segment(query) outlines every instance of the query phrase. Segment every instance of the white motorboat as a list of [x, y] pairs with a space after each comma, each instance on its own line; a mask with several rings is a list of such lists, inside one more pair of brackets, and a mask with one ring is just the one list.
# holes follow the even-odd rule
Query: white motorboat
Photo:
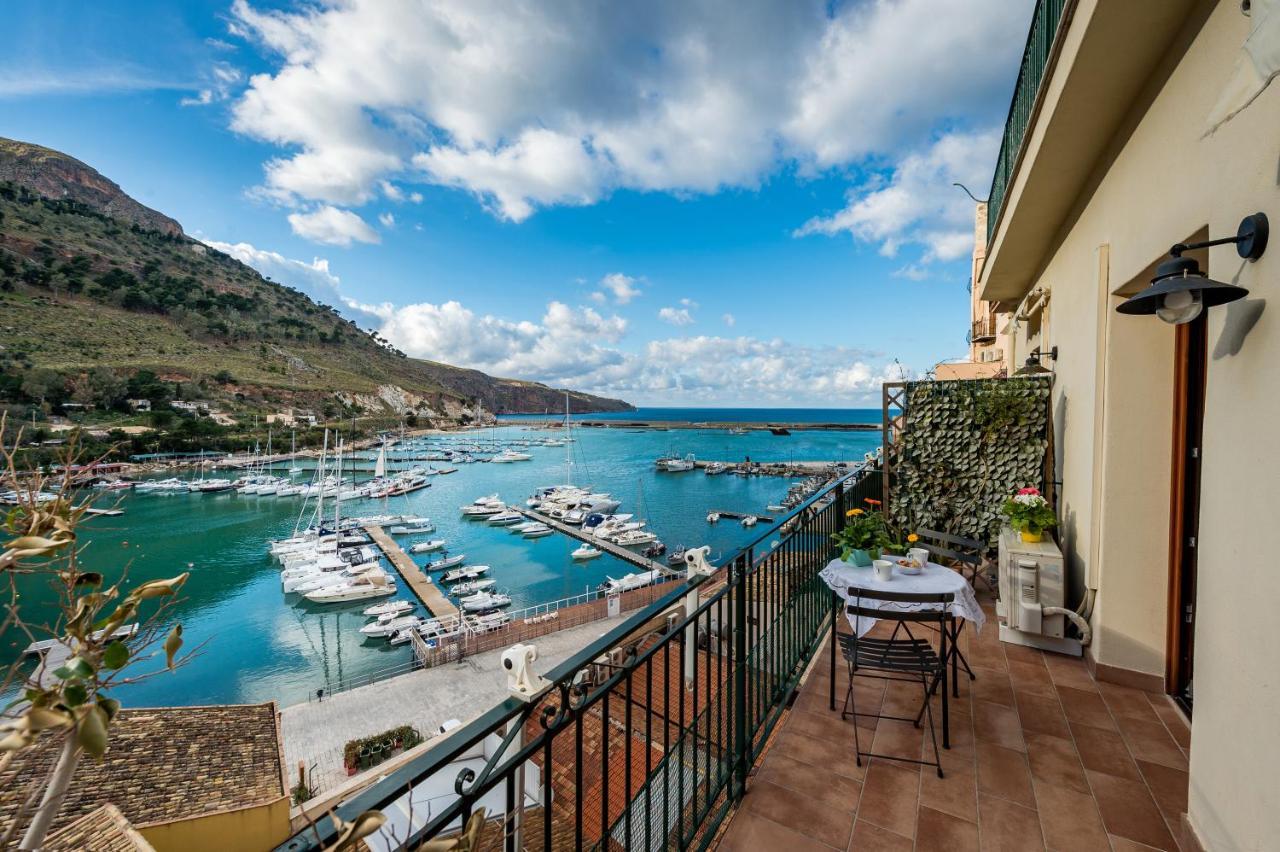
[[468, 517], [479, 517], [495, 515], [506, 511], [506, 506], [500, 501], [496, 500], [492, 502], [476, 503], [461, 507], [461, 514]]
[[704, 470], [705, 475], [718, 475], [724, 473], [728, 468], [727, 464], [720, 462], [713, 462], [708, 464]]
[[506, 510], [485, 518], [487, 524], [495, 526], [504, 526], [518, 523], [525, 517], [518, 512], [511, 510]]
[[718, 512], [710, 512], [706, 518], [707, 522], [712, 524], [716, 523], [720, 520], [721, 516]]
[[571, 552], [571, 557], [575, 560], [584, 561], [593, 559], [603, 555], [603, 551], [589, 544], [584, 544]]
[[657, 540], [657, 535], [647, 530], [636, 529], [626, 531], [614, 538], [613, 541], [617, 544], [623, 546], [634, 546], [646, 544]]
[[532, 458], [531, 454], [508, 449], [503, 451], [490, 460], [494, 463], [509, 463], [521, 461], [526, 461]]
[[457, 584], [449, 589], [449, 594], [459, 597], [465, 597], [491, 588], [496, 584], [497, 580], [490, 578], [485, 578], [465, 582]]
[[495, 612], [475, 617], [471, 623], [471, 628], [474, 633], [484, 633], [499, 629], [511, 621], [509, 614], [499, 612]]
[[421, 567], [424, 572], [430, 572], [447, 569], [465, 563], [465, 554], [459, 554], [457, 555], [426, 563]]
[[448, 571], [440, 578], [440, 581], [447, 584], [467, 580], [472, 580], [482, 576], [490, 571], [489, 566], [483, 565], [476, 565], [459, 568]]
[[390, 577], [382, 574], [377, 576], [364, 575], [353, 578], [351, 582], [327, 587], [306, 593], [306, 599], [315, 603], [340, 603], [390, 595], [396, 592], [394, 583]]
[[543, 537], [553, 534], [554, 530], [545, 524], [540, 524], [524, 531], [523, 536], [525, 538], [531, 539]]
[[361, 578], [372, 578], [381, 575], [384, 579], [387, 575], [379, 569], [375, 571], [368, 569], [355, 571], [349, 570], [321, 573], [310, 576], [295, 578], [285, 581], [284, 588], [286, 593], [299, 593], [303, 594], [332, 586], [347, 584]]
[[649, 572], [630, 573], [619, 579], [608, 577], [598, 587], [598, 591], [608, 594], [616, 594], [648, 586], [660, 579], [661, 572], [654, 570]]
[[756, 525], [759, 519], [753, 515], [749, 515], [741, 519], [741, 525], [744, 527], [752, 527]]
[[507, 607], [511, 605], [512, 601], [509, 595], [498, 593], [481, 592], [460, 599], [460, 603], [464, 611], [471, 612], [480, 612]]
[[359, 629], [361, 634], [370, 637], [388, 637], [400, 630], [418, 626], [423, 620], [420, 616], [412, 615], [402, 615], [385, 621], [379, 620], [363, 626]]
[[446, 545], [446, 540], [442, 539], [435, 539], [416, 543], [410, 546], [409, 553], [423, 553], [430, 552], [442, 549]]
[[413, 518], [389, 527], [387, 531], [392, 535], [401, 535], [424, 534], [435, 531], [435, 525], [431, 523], [428, 518]]
[[696, 459], [694, 454], [689, 454], [682, 458], [667, 458], [657, 469], [668, 472], [685, 472], [694, 470], [696, 466]]
[[405, 600], [399, 600], [395, 601], [390, 601], [368, 607], [362, 612], [366, 616], [380, 618], [386, 615], [398, 615], [412, 610], [416, 608], [416, 604]]
[[522, 533], [530, 529], [545, 526], [545, 525], [535, 521], [528, 521], [516, 524], [508, 527], [508, 530], [513, 533]]

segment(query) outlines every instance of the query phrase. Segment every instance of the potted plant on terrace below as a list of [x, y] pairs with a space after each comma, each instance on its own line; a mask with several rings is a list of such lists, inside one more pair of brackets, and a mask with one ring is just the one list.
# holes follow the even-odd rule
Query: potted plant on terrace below
[[844, 528], [832, 536], [832, 540], [841, 550], [841, 559], [860, 567], [869, 567], [874, 559], [879, 558], [882, 549], [888, 541], [888, 534], [883, 517], [878, 512], [869, 512], [860, 508], [855, 508], [846, 512], [847, 522]]
[[1057, 524], [1056, 514], [1048, 502], [1035, 487], [1021, 488], [1018, 493], [1006, 499], [1001, 510], [1013, 528], [1019, 531], [1024, 542], [1038, 542], [1042, 540], [1043, 532]]

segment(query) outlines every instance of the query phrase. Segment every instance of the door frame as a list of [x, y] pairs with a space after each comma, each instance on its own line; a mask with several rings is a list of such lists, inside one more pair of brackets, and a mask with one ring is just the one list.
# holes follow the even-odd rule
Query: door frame
[[[1199, 454], [1203, 445], [1203, 426], [1207, 373], [1207, 317], [1202, 313], [1198, 319], [1175, 328], [1174, 381], [1172, 439], [1168, 598], [1165, 689], [1190, 716], [1191, 706], [1180, 694], [1194, 664], [1194, 575], [1198, 562], [1194, 545], [1189, 544], [1189, 537], [1198, 534], [1201, 471], [1203, 463], [1202, 453], [1192, 460], [1189, 452], [1192, 439]], [[1187, 605], [1192, 605], [1190, 628], [1184, 619]]]

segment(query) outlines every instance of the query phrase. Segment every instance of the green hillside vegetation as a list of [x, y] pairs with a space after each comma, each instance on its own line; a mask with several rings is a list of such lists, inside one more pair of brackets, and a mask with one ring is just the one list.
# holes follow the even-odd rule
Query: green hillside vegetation
[[[0, 403], [54, 410], [68, 403], [121, 410], [130, 394], [141, 393], [161, 407], [174, 397], [213, 399], [239, 415], [264, 413], [295, 405], [337, 416], [456, 412], [478, 402], [487, 410], [538, 412], [563, 408], [563, 392], [535, 383], [493, 378], [479, 372], [410, 358], [299, 291], [265, 279], [243, 263], [187, 237], [127, 224], [76, 200], [48, 198], [7, 180], [0, 187]], [[573, 392], [572, 407], [578, 411], [627, 409], [626, 403]], [[387, 385], [412, 394], [411, 405], [368, 404]], [[149, 390], [143, 393], [135, 380], [140, 371]], [[363, 393], [365, 406], [351, 400]]]

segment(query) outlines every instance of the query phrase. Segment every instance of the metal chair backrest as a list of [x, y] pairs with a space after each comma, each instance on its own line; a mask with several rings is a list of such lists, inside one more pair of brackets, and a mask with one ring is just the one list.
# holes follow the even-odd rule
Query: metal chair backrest
[[[934, 621], [942, 623], [950, 617], [948, 605], [954, 602], [955, 596], [953, 592], [937, 593], [897, 592], [851, 586], [848, 590], [847, 614], [887, 621], [916, 622]], [[893, 603], [926, 605], [919, 609], [901, 610], [893, 608], [883, 609], [862, 606], [861, 601], [876, 601]]]
[[921, 545], [933, 555], [951, 559], [975, 567], [981, 564], [983, 552], [987, 549], [986, 543], [979, 540], [966, 538], [943, 532], [931, 530], [918, 530], [917, 535], [922, 539]]

